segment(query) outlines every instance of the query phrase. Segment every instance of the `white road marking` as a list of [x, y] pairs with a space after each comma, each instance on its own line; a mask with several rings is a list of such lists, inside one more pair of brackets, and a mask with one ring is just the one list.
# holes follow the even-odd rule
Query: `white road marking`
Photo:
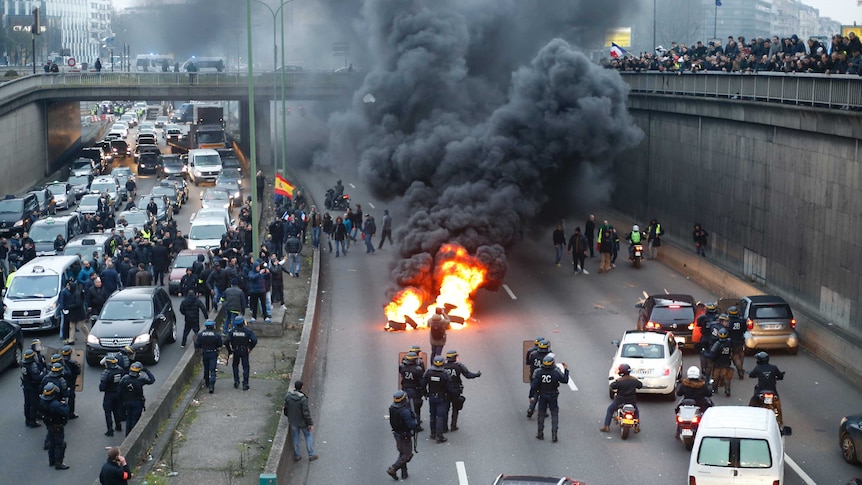
[[464, 462], [460, 461], [456, 461], [456, 468], [458, 476], [459, 484], [462, 485], [468, 485], [468, 482], [466, 470]]
[[369, 201], [368, 205], [371, 209], [375, 209], [375, 206], [371, 203]]
[[354, 189], [357, 187], [353, 184], [351, 183], [347, 184], [353, 189]]
[[504, 284], [503, 287], [504, 289], [512, 300], [517, 300], [517, 298], [507, 284]]
[[[569, 379], [567, 384], [572, 391], [578, 391], [578, 389], [576, 385], [570, 375]], [[563, 368], [562, 363], [557, 363], [556, 365], [560, 371], [564, 373], [565, 369]]]
[[802, 470], [802, 469], [790, 456], [785, 453], [784, 457], [786, 462], [807, 485], [816, 485], [816, 482]]

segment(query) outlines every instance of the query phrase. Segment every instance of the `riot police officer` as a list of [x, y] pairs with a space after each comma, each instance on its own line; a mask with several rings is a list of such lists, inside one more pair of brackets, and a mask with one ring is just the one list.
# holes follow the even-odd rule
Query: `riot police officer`
[[730, 380], [732, 380], [732, 370], [730, 370], [732, 359], [732, 343], [729, 337], [729, 332], [727, 328], [721, 327], [718, 331], [718, 340], [714, 342], [707, 354], [711, 361], [711, 369], [712, 375], [716, 376], [716, 382], [725, 384], [725, 395], [730, 397]]
[[66, 448], [65, 437], [65, 432], [64, 428], [69, 416], [69, 409], [67, 404], [59, 397], [60, 389], [52, 383], [48, 383], [41, 394], [41, 411], [42, 417], [47, 429], [46, 441], [50, 444], [47, 448], [49, 460], [49, 465], [54, 467], [58, 470], [65, 470], [70, 467], [63, 462]]
[[36, 420], [39, 416], [39, 401], [40, 397], [39, 392], [41, 382], [44, 375], [36, 360], [36, 352], [30, 348], [23, 352], [23, 359], [20, 365], [22, 375], [21, 379], [24, 397], [24, 405], [25, 423], [27, 427], [35, 428], [41, 426]]
[[[119, 383], [121, 399], [124, 407], [126, 418], [126, 437], [139, 420], [142, 413], [145, 408], [145, 399], [143, 387], [155, 383], [155, 376], [139, 362], [134, 362], [130, 367], [129, 373], [121, 378]], [[145, 375], [141, 376], [142, 371]]]
[[720, 314], [716, 319], [710, 322], [707, 331], [703, 337], [706, 342], [701, 355], [701, 363], [706, 366], [701, 369], [705, 379], [710, 379], [713, 374], [714, 358], [710, 355], [710, 351], [715, 344], [719, 339], [719, 330], [726, 329], [729, 325], [729, 319], [727, 314]]
[[449, 396], [456, 393], [454, 385], [448, 374], [444, 368], [444, 359], [442, 355], [434, 356], [431, 367], [426, 371], [423, 378], [424, 389], [429, 401], [430, 422], [431, 430], [431, 438], [436, 439], [437, 443], [442, 443], [448, 440], [443, 434], [446, 430], [448, 410], [450, 401]]
[[398, 480], [397, 471], [401, 469], [401, 478], [404, 479], [408, 478], [407, 464], [412, 458], [413, 454], [413, 450], [411, 446], [411, 439], [419, 427], [416, 415], [410, 408], [408, 400], [408, 394], [403, 390], [394, 392], [393, 401], [389, 409], [390, 423], [399, 455], [394, 464], [387, 469], [387, 474], [395, 480]]
[[136, 351], [129, 345], [125, 345], [120, 351], [117, 355], [118, 365], [123, 372], [124, 375], [128, 374], [131, 365], [134, 361], [136, 356]]
[[558, 404], [559, 384], [569, 382], [569, 372], [566, 364], [562, 363], [563, 369], [562, 373], [555, 365], [555, 358], [553, 354], [543, 356], [542, 367], [536, 370], [532, 376], [530, 394], [531, 404], [538, 400], [539, 414], [537, 419], [538, 425], [536, 439], [544, 440], [544, 423], [546, 411], [550, 410], [552, 422], [552, 442], [558, 441], [559, 410]]
[[[535, 372], [542, 367], [543, 359], [551, 353], [550, 344], [550, 340], [542, 339], [536, 344], [536, 349], [528, 354], [531, 380]], [[529, 420], [533, 416], [537, 402], [535, 399], [530, 399], [529, 405], [527, 413], [527, 417]]]
[[234, 387], [239, 389], [239, 366], [242, 362], [243, 371], [242, 388], [244, 391], [249, 390], [249, 380], [250, 370], [249, 355], [257, 343], [257, 339], [254, 333], [250, 329], [245, 327], [245, 322], [243, 317], [237, 316], [234, 321], [234, 328], [227, 333], [226, 346], [229, 355], [233, 354], [232, 366], [234, 381]]
[[64, 376], [65, 368], [63, 364], [63, 360], [61, 354], [52, 354], [51, 362], [48, 373], [43, 376], [39, 389], [42, 392], [48, 383], [52, 383], [59, 388], [59, 398], [68, 398], [68, 384]]
[[219, 351], [223, 344], [221, 334], [215, 331], [215, 322], [212, 320], [207, 320], [203, 331], [198, 334], [195, 343], [195, 347], [201, 350], [203, 368], [204, 382], [208, 389], [210, 394], [214, 393], [214, 387], [216, 380], [216, 368]]
[[704, 354], [711, 344], [710, 330], [712, 323], [716, 321], [719, 315], [717, 303], [712, 303], [706, 304], [706, 312], [697, 317], [696, 324], [700, 329], [701, 340], [696, 349], [700, 354], [700, 363], [701, 371], [705, 376], [708, 369], [708, 360]]
[[423, 399], [422, 378], [424, 373], [424, 369], [420, 364], [421, 360], [416, 352], [411, 351], [406, 354], [402, 362], [399, 366], [399, 372], [401, 380], [401, 389], [406, 393], [411, 410], [415, 415], [418, 421], [416, 431], [423, 431], [421, 424], [421, 410]]
[[728, 329], [732, 346], [732, 360], [737, 372], [739, 379], [744, 379], [745, 372], [744, 369], [744, 347], [746, 326], [739, 314], [739, 309], [735, 306], [730, 306], [727, 312], [729, 320], [729, 324]]
[[31, 340], [31, 344], [30, 348], [35, 352], [35, 360], [39, 368], [43, 372], [47, 372], [48, 370], [47, 364], [42, 352], [44, 350], [40, 339], [35, 338]]
[[73, 348], [69, 345], [64, 345], [61, 350], [61, 354], [63, 358], [64, 372], [63, 376], [68, 385], [67, 403], [70, 411], [69, 419], [75, 419], [79, 417], [75, 412], [76, 394], [76, 384], [77, 378], [81, 373], [81, 369], [80, 365], [76, 360], [72, 359]]
[[103, 361], [106, 367], [103, 371], [100, 378], [99, 390], [103, 392], [103, 408], [107, 430], [104, 436], [113, 436], [115, 431], [122, 431], [122, 404], [119, 392], [119, 384], [123, 376], [123, 373], [118, 364], [118, 359], [116, 355], [112, 353], [107, 355]]
[[461, 379], [462, 374], [466, 378], [473, 379], [481, 376], [481, 371], [474, 373], [468, 370], [464, 364], [458, 361], [458, 354], [457, 350], [450, 350], [445, 353], [447, 361], [443, 366], [453, 382], [453, 386], [458, 392], [451, 396], [452, 406], [452, 413], [450, 431], [456, 431], [459, 429], [457, 424], [459, 413], [462, 408], [466, 398], [463, 395], [463, 383]]
[[[412, 352], [416, 353], [417, 357], [417, 364], [421, 367], [423, 375], [426, 369], [424, 360], [420, 358], [421, 356], [421, 348], [419, 344], [414, 344], [409, 348], [408, 352]], [[421, 417], [417, 411], [417, 417], [422, 418]]]

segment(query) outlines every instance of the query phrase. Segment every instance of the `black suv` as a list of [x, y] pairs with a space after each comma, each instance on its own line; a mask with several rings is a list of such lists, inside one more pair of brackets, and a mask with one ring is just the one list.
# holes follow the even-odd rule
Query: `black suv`
[[39, 209], [39, 201], [34, 193], [30, 193], [22, 196], [7, 195], [5, 199], [0, 200], [0, 235], [7, 235], [15, 233], [20, 234], [29, 230], [30, 226], [36, 219], [35, 214]]
[[162, 344], [175, 342], [177, 337], [177, 321], [170, 297], [163, 288], [149, 286], [128, 288], [114, 294], [108, 299], [99, 315], [93, 317], [94, 322], [87, 339], [86, 350], [86, 360], [89, 365], [96, 366], [107, 353], [117, 352], [128, 345], [132, 347], [138, 356], [149, 364], [156, 364], [160, 361]]
[[693, 296], [684, 294], [657, 294], [649, 296], [643, 303], [638, 303], [639, 312], [637, 324], [637, 329], [643, 331], [668, 331], [673, 333], [678, 342], [684, 342], [688, 347], [692, 346], [692, 334], [695, 323], [695, 310], [696, 302]]

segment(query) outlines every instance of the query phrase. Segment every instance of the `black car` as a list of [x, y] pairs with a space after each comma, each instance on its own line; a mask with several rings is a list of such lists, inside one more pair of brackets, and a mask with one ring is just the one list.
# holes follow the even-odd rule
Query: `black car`
[[23, 343], [22, 331], [17, 324], [4, 320], [0, 320], [0, 370], [17, 366], [22, 359]]
[[862, 443], [862, 415], [852, 415], [842, 418], [839, 428], [839, 442], [844, 460], [851, 464], [860, 464], [860, 457], [857, 444]]
[[160, 158], [158, 152], [148, 151], [143, 151], [139, 154], [138, 165], [138, 174], [149, 173], [155, 174], [159, 173], [160, 167]]
[[169, 296], [163, 288], [150, 286], [127, 288], [112, 295], [105, 304], [100, 314], [94, 317], [94, 323], [87, 338], [86, 351], [86, 360], [89, 365], [96, 366], [107, 353], [117, 352], [127, 345], [132, 347], [141, 359], [152, 365], [160, 361], [162, 344], [175, 342], [177, 337], [177, 319]]
[[103, 164], [102, 157], [103, 153], [101, 148], [97, 146], [92, 147], [86, 147], [82, 149], [80, 157], [85, 158], [91, 159], [98, 168], [100, 173], [104, 169]]
[[696, 302], [693, 296], [684, 294], [658, 294], [649, 296], [643, 303], [638, 303], [639, 312], [637, 324], [637, 329], [643, 331], [671, 331], [679, 342], [684, 341], [685, 345], [692, 346], [692, 335], [695, 323], [695, 310]]
[[5, 235], [15, 233], [22, 233], [28, 231], [31, 224], [36, 219], [35, 214], [39, 208], [39, 202], [35, 194], [30, 193], [22, 196], [7, 195], [5, 199], [0, 200], [0, 235]]
[[116, 139], [111, 141], [111, 151], [109, 157], [111, 159], [132, 157], [132, 152], [130, 147], [126, 141], [122, 139]]
[[179, 155], [171, 154], [160, 154], [161, 162], [161, 170], [163, 176], [170, 176], [175, 175], [185, 177], [186, 171], [187, 169], [185, 164]]
[[220, 156], [222, 161], [222, 172], [236, 171], [241, 174], [242, 168], [241, 162], [233, 149], [228, 148], [224, 149], [216, 149]]

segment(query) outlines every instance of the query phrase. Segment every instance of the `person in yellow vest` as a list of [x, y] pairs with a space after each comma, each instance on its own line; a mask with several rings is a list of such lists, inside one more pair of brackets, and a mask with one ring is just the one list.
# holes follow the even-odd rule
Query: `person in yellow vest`
[[653, 218], [650, 222], [647, 235], [648, 243], [648, 249], [647, 254], [650, 259], [657, 259], [658, 249], [661, 245], [661, 237], [664, 233], [660, 223], [657, 222], [657, 219]]

